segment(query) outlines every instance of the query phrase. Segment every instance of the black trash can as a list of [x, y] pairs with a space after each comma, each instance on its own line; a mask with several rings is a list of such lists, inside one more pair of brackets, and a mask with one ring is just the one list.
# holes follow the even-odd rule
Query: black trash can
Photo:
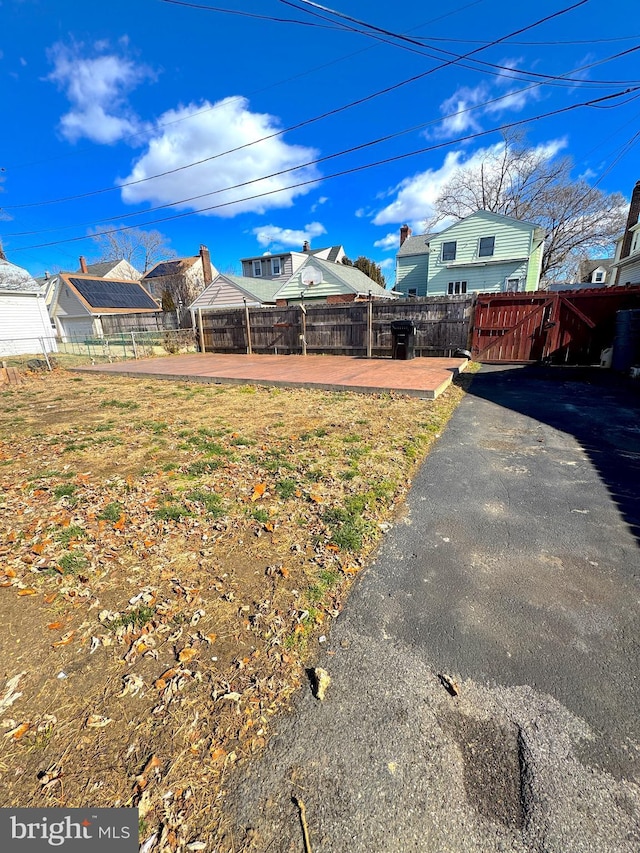
[[416, 329], [412, 320], [399, 320], [391, 322], [392, 344], [392, 359], [406, 360], [415, 358], [415, 339]]

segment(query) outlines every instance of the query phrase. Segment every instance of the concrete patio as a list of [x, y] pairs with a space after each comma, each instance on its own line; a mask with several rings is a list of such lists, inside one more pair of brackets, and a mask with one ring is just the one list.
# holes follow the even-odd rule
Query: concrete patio
[[207, 353], [172, 356], [73, 368], [77, 371], [138, 377], [219, 384], [250, 384], [283, 387], [302, 387], [363, 393], [393, 392], [433, 400], [446, 389], [454, 377], [465, 369], [468, 360], [461, 358], [417, 358], [410, 360], [370, 359], [340, 356], [310, 355], [248, 355]]

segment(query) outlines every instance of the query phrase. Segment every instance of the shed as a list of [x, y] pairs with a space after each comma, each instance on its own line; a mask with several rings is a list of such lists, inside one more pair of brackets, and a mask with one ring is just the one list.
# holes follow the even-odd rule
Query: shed
[[0, 356], [23, 354], [36, 354], [44, 351], [53, 352], [57, 350], [55, 338], [46, 306], [44, 289], [32, 277], [27, 270], [10, 263], [0, 253]]

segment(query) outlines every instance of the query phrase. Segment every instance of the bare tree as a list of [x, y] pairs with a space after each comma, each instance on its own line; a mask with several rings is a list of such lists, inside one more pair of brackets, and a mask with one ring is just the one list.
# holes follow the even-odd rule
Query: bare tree
[[505, 134], [503, 147], [488, 152], [478, 167], [472, 168], [463, 166], [455, 172], [440, 193], [434, 205], [434, 215], [426, 222], [426, 231], [433, 231], [445, 218], [459, 220], [478, 210], [486, 210], [537, 224], [545, 230], [545, 242], [541, 278], [543, 282], [569, 277], [578, 260], [595, 252], [602, 253], [610, 251], [615, 238], [625, 229], [625, 198], [619, 193], [606, 193], [590, 185], [583, 179], [574, 180], [571, 176], [573, 162], [568, 158], [550, 156], [548, 151], [527, 147], [521, 134]]
[[111, 229], [99, 229], [94, 233], [93, 238], [102, 251], [99, 261], [105, 261], [125, 259], [137, 269], [145, 273], [158, 261], [176, 257], [176, 252], [167, 246], [168, 239], [157, 230], [147, 231], [139, 229], [129, 229], [122, 231], [111, 232]]

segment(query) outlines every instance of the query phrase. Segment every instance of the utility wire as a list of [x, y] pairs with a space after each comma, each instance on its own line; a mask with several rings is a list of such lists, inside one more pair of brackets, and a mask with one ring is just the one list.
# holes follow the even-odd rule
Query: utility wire
[[[284, 84], [324, 69], [338, 63], [374, 49], [375, 45], [366, 47], [303, 71], [266, 86], [253, 90], [248, 94], [253, 95], [268, 91]], [[28, 163], [17, 164], [10, 167], [11, 172], [22, 169], [88, 153], [95, 154], [95, 147], [76, 149]], [[214, 111], [221, 107], [218, 103], [185, 116], [166, 122], [156, 124], [152, 130], [156, 131], [189, 120], [203, 114]], [[484, 0], [473, 0], [471, 2], [417, 25], [410, 32], [423, 26], [429, 25], [484, 2]], [[144, 130], [119, 138], [123, 143], [139, 138], [149, 136], [149, 130]], [[244, 100], [244, 96], [240, 96], [230, 99], [231, 102]], [[7, 172], [6, 168], [0, 168], [1, 172]], [[226, 12], [231, 10], [220, 10]]]
[[[368, 36], [382, 42], [440, 61], [441, 57], [407, 46], [412, 45], [423, 48], [425, 44], [403, 34], [398, 34], [355, 19], [332, 10], [326, 10], [339, 17], [354, 22], [373, 30], [369, 32], [345, 26], [345, 30]], [[464, 64], [461, 60], [472, 57], [475, 52], [485, 49], [489, 44], [463, 55], [432, 46], [432, 49], [440, 53], [454, 58], [453, 63], [467, 69], [482, 73], [501, 77], [506, 76], [500, 72], [508, 71], [511, 76], [523, 76], [528, 79], [532, 77], [542, 79], [557, 80], [557, 75], [547, 75], [514, 67], [491, 63], [475, 58], [471, 62], [497, 70], [496, 72], [472, 65]], [[566, 78], [567, 83], [579, 83], [594, 88], [603, 85], [630, 85], [638, 81], [634, 80], [598, 81], [585, 81], [581, 79]], [[384, 38], [378, 32], [399, 40], [404, 43], [399, 44]], [[565, 11], [570, 11], [590, 1], [582, 0]], [[289, 0], [278, 0], [286, 5], [299, 9], [299, 7]], [[307, 10], [309, 14], [326, 20], [330, 20], [319, 13]], [[308, 0], [299, 1], [321, 9], [327, 8], [315, 3], [308, 3]]]
[[[408, 152], [346, 169], [329, 175], [303, 181], [287, 186], [213, 205], [193, 211], [187, 211], [133, 225], [100, 232], [104, 234], [118, 233], [136, 228], [184, 218], [279, 193], [335, 178], [342, 177], [439, 149], [485, 136], [491, 133], [508, 130], [508, 129], [569, 112], [582, 107], [593, 107], [600, 103], [640, 90], [640, 86], [631, 89], [561, 108], [531, 117], [504, 124], [496, 127]], [[27, 246], [12, 248], [13, 252], [42, 248], [86, 240], [87, 234], [79, 237], [75, 237]]]
[[[146, 182], [180, 172], [236, 152], [296, 130], [353, 108], [418, 80], [452, 64], [452, 60], [405, 80], [326, 112], [239, 146], [157, 174], [112, 186], [60, 198], [0, 207], [0, 210], [12, 210], [61, 203], [91, 197]], [[570, 6], [516, 31], [521, 32], [534, 28], [551, 19], [572, 10], [576, 6]], [[578, 71], [612, 60], [631, 52], [640, 50], [640, 45], [608, 58], [582, 67]], [[573, 71], [554, 78], [558, 80], [568, 80], [567, 74], [574, 73]], [[491, 44], [496, 44], [509, 38], [511, 34], [502, 37]], [[588, 0], [580, 0], [579, 6]], [[477, 48], [473, 53], [485, 48]], [[473, 108], [478, 108], [482, 105], [477, 105]]]
[[[468, 112], [495, 104], [516, 94], [520, 95], [527, 91], [540, 87], [540, 82], [523, 89], [503, 94], [481, 104], [474, 105], [444, 116], [371, 140], [352, 147], [305, 162], [265, 175], [239, 183], [185, 198], [177, 199], [139, 211], [108, 217], [92, 221], [36, 230], [17, 232], [6, 232], [4, 237], [22, 237], [55, 232], [76, 228], [88, 227], [144, 215], [160, 210], [187, 204], [218, 194], [231, 191], [323, 163], [336, 158], [357, 152], [442, 122], [449, 118], [453, 118]], [[617, 105], [593, 105], [594, 109], [612, 108]], [[627, 103], [640, 95], [636, 94], [623, 103]]]

